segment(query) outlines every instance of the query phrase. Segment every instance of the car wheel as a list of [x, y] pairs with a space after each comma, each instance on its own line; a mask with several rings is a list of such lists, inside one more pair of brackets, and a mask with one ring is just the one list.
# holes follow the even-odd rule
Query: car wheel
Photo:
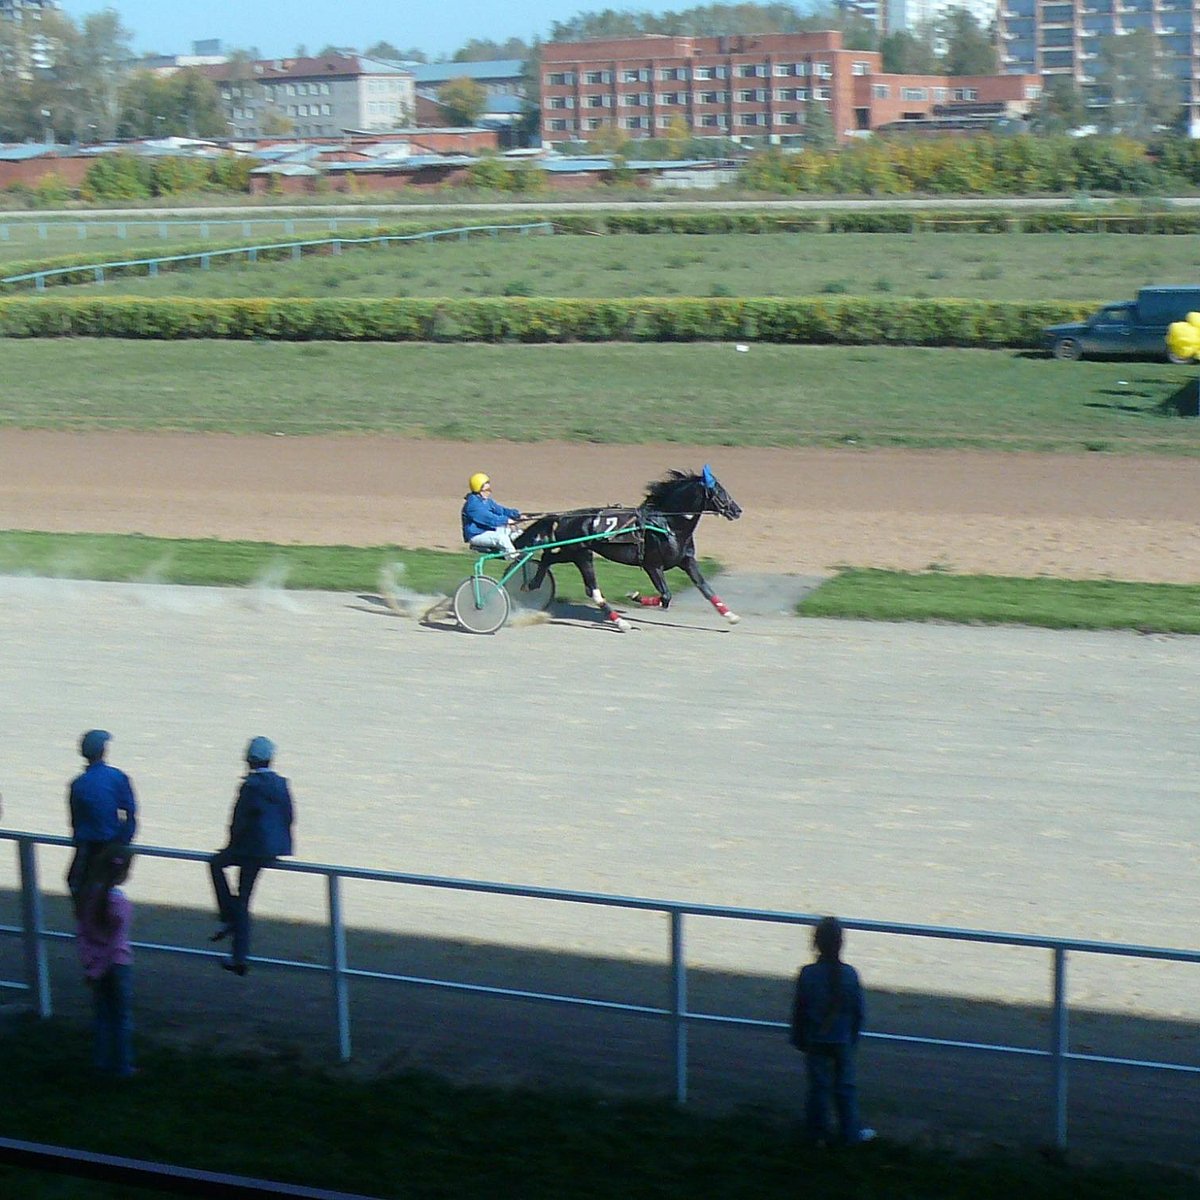
[[1167, 358], [1170, 363], [1176, 365], [1180, 365], [1192, 362], [1194, 360], [1190, 357], [1186, 357], [1177, 355], [1172, 352], [1168, 352]]
[[1078, 340], [1071, 338], [1062, 338], [1055, 342], [1053, 349], [1053, 355], [1056, 359], [1076, 361], [1082, 358], [1082, 347]]

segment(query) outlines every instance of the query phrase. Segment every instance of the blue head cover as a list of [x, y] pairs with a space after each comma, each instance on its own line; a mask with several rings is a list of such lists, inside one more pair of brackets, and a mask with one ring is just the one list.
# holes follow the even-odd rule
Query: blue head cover
[[80, 744], [80, 754], [90, 763], [100, 759], [108, 742], [112, 740], [112, 735], [108, 731], [97, 729], [88, 730], [82, 737]]
[[274, 757], [276, 748], [274, 743], [269, 738], [260, 735], [253, 738], [248, 744], [245, 756], [247, 763], [253, 766], [265, 766], [270, 764]]
[[707, 490], [711, 490], [715, 488], [716, 484], [716, 480], [710, 465], [706, 463], [703, 467], [701, 474], [702, 481]]

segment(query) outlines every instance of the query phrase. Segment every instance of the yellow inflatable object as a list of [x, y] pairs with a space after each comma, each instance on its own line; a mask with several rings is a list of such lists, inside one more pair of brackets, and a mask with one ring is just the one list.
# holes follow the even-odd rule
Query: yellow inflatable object
[[1190, 313], [1186, 320], [1172, 323], [1168, 328], [1166, 338], [1167, 348], [1176, 358], [1186, 360], [1200, 357], [1200, 313]]

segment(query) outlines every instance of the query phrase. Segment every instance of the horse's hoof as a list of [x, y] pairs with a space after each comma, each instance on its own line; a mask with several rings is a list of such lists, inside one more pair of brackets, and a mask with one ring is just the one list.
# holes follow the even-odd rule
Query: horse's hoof
[[724, 615], [727, 621], [732, 625], [739, 623], [741, 619], [739, 615], [728, 610]]

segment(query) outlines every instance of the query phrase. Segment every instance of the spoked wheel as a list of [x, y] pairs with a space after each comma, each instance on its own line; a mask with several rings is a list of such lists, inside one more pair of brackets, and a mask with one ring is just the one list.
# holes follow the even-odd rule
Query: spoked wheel
[[453, 611], [460, 626], [468, 631], [479, 634], [493, 634], [503, 626], [509, 615], [510, 601], [507, 591], [496, 580], [486, 576], [473, 576], [464, 580], [455, 591], [453, 598]]
[[525, 561], [505, 584], [510, 594], [510, 599], [519, 607], [541, 611], [549, 609], [555, 599], [556, 591], [555, 581], [551, 570], [547, 569], [540, 584], [535, 588], [531, 586], [537, 575], [537, 564], [531, 561]]

